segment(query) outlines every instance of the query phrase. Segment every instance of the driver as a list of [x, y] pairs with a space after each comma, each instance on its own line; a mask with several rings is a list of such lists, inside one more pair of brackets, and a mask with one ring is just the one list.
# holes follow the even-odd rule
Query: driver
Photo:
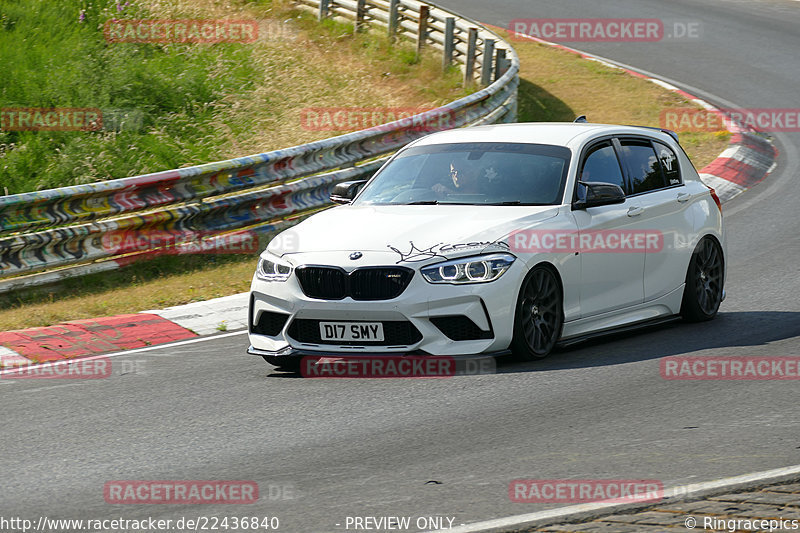
[[437, 183], [432, 186], [432, 190], [438, 194], [474, 194], [479, 192], [479, 177], [480, 171], [479, 167], [460, 162], [452, 161], [450, 165], [449, 179], [444, 183]]

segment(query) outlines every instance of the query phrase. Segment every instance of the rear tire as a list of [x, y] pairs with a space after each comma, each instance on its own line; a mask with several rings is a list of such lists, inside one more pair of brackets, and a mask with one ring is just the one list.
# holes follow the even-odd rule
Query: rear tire
[[534, 360], [546, 357], [552, 350], [560, 337], [563, 324], [563, 309], [562, 292], [557, 276], [551, 269], [541, 266], [537, 266], [531, 270], [522, 283], [517, 301], [514, 322], [514, 334], [511, 346], [512, 351], [517, 358], [524, 360]]
[[682, 317], [688, 322], [699, 322], [711, 320], [716, 316], [722, 300], [724, 277], [724, 260], [721, 248], [715, 239], [707, 237], [699, 242], [691, 257], [686, 276], [684, 293], [680, 312]]

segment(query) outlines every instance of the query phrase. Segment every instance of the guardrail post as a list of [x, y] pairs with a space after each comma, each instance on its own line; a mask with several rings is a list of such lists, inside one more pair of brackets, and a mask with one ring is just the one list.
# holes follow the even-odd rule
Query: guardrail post
[[400, 0], [390, 0], [389, 14], [388, 21], [388, 35], [391, 40], [395, 39], [399, 22], [399, 4]]
[[491, 78], [492, 80], [495, 39], [485, 39], [484, 43], [483, 62], [481, 72], [481, 81], [482, 85], [487, 86], [491, 84]]
[[366, 0], [357, 0], [356, 15], [356, 19], [354, 27], [355, 34], [364, 31], [366, 28], [365, 20], [366, 10]]
[[494, 81], [500, 78], [507, 69], [508, 67], [508, 62], [506, 56], [506, 49], [497, 49], [496, 54], [495, 68], [494, 77]]
[[447, 17], [445, 25], [444, 43], [443, 62], [443, 70], [447, 70], [452, 64], [455, 46], [455, 17]]
[[472, 27], [468, 29], [467, 51], [465, 60], [464, 87], [474, 83], [474, 71], [477, 48], [478, 28]]
[[321, 21], [329, 17], [329, 4], [330, 0], [320, 0], [318, 20]]
[[417, 54], [419, 55], [426, 43], [428, 31], [428, 23], [430, 8], [428, 5], [422, 4], [420, 6], [417, 39]]

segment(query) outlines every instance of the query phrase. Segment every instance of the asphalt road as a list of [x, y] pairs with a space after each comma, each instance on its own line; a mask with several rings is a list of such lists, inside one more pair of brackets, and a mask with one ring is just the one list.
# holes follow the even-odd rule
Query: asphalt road
[[[728, 297], [717, 320], [702, 325], [675, 324], [566, 349], [539, 363], [501, 365], [498, 374], [437, 380], [306, 380], [278, 373], [260, 359], [245, 355], [246, 335], [230, 334], [193, 343], [154, 348], [115, 357], [111, 378], [79, 381], [0, 380], [0, 399], [3, 407], [0, 440], [0, 518], [102, 518], [278, 516], [282, 532], [343, 532], [348, 516], [450, 517], [454, 525], [556, 506], [512, 503], [508, 497], [509, 481], [520, 478], [658, 479], [669, 486], [800, 464], [800, 414], [796, 381], [667, 382], [660, 377], [658, 359], [668, 355], [800, 355], [800, 223], [797, 219], [800, 134], [777, 134], [780, 168], [767, 180], [726, 207], [729, 248]], [[586, 0], [451, 0], [442, 3], [472, 17], [502, 26], [515, 17], [649, 17], [702, 20], [704, 36], [696, 42], [633, 44], [578, 43], [574, 46], [665, 76], [722, 105], [757, 107], [800, 107], [800, 3], [788, 1]], [[207, 480], [256, 480], [262, 493], [258, 503], [247, 505], [112, 505], [104, 502], [103, 485], [112, 480]]]

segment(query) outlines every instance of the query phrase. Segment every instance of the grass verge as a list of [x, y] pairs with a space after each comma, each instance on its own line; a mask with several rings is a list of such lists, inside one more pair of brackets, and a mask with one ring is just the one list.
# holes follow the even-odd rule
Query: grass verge
[[[263, 74], [247, 90], [227, 92], [205, 126], [205, 135], [213, 139], [210, 158], [222, 159], [289, 146], [335, 135], [341, 131], [312, 131], [304, 127], [299, 117], [303, 108], [334, 105], [338, 107], [429, 107], [451, 101], [463, 95], [457, 71], [442, 77], [438, 54], [429, 54], [418, 60], [410, 47], [391, 46], [386, 39], [376, 34], [352, 36], [352, 25], [329, 22], [319, 26], [312, 16], [294, 10], [285, 1], [263, 1], [234, 3], [238, 16], [251, 16], [271, 25], [280, 20], [282, 33], [293, 35], [291, 41], [265, 41], [247, 52]], [[255, 264], [254, 256], [206, 256], [198, 257], [164, 257], [111, 272], [87, 276], [53, 285], [0, 296], [0, 331], [48, 325], [64, 321], [133, 312], [205, 300], [248, 290]], [[538, 43], [513, 42], [522, 63], [519, 97], [519, 121], [569, 121], [584, 113], [594, 122], [624, 123], [658, 126], [659, 114], [665, 107], [685, 107], [690, 105], [684, 98], [623, 72]], [[206, 17], [226, 15], [213, 0], [182, 3], [176, 0], [160, 2], [141, 2], [157, 17]], [[682, 134], [682, 143], [698, 169], [714, 159], [727, 143], [727, 134]], [[175, 165], [210, 160], [186, 155]], [[84, 156], [92, 160], [91, 151]]]

